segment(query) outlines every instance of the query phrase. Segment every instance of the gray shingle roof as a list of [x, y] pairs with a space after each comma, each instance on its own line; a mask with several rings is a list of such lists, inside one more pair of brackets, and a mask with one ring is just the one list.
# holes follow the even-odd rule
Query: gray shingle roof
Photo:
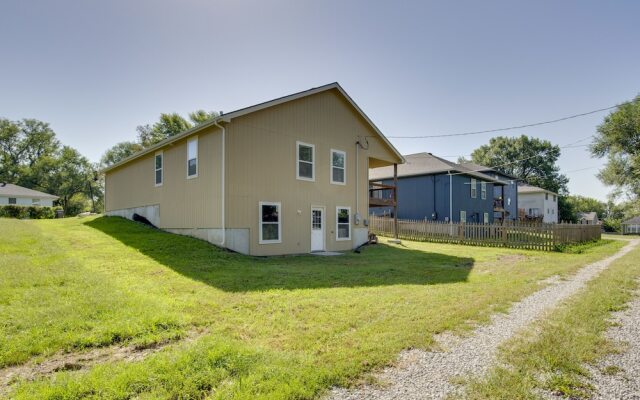
[[540, 193], [538, 192], [544, 193], [548, 193], [552, 194], [557, 195], [557, 194], [553, 192], [536, 186], [528, 185], [521, 185], [519, 186], [518, 187], [518, 193]]
[[637, 216], [623, 222], [621, 223], [624, 224], [640, 224], [640, 216]]
[[579, 219], [583, 219], [591, 221], [595, 221], [598, 220], [597, 213], [595, 212], [582, 212], [577, 214]]
[[30, 197], [31, 198], [45, 198], [56, 199], [59, 197], [57, 196], [38, 191], [26, 188], [16, 185], [7, 183], [3, 186], [0, 182], [0, 196]]
[[474, 171], [483, 172], [490, 172], [497, 173], [510, 178], [513, 179], [518, 179], [518, 178], [512, 175], [496, 170], [495, 168], [489, 167], [471, 162], [472, 161], [467, 161], [459, 164], [465, 167]]
[[[438, 157], [428, 153], [417, 153], [404, 156], [406, 163], [398, 166], [398, 177], [426, 175], [430, 175], [449, 172], [456, 173], [460, 173], [471, 176], [489, 182], [504, 184], [504, 182], [482, 173], [474, 171], [466, 167]], [[393, 178], [393, 166], [371, 169], [369, 175], [369, 180], [379, 180]]]

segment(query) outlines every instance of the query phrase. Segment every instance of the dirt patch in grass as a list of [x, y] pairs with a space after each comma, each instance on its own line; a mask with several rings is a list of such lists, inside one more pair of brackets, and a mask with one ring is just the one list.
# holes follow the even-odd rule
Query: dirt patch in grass
[[7, 393], [12, 385], [22, 380], [32, 381], [40, 377], [50, 375], [62, 371], [76, 371], [86, 369], [99, 364], [120, 361], [134, 362], [142, 360], [150, 355], [176, 343], [185, 343], [192, 342], [207, 333], [207, 329], [195, 329], [190, 331], [184, 336], [178, 339], [170, 339], [146, 345], [138, 345], [122, 346], [116, 345], [92, 349], [88, 351], [59, 353], [47, 358], [43, 361], [31, 361], [24, 364], [0, 369], [0, 395]]
[[520, 254], [505, 254], [498, 257], [497, 261], [503, 263], [514, 263], [521, 262], [527, 259], [526, 255]]

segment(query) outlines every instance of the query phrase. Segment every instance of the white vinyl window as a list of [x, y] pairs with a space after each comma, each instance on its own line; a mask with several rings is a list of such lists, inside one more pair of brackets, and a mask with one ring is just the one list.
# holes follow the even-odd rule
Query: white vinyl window
[[548, 200], [548, 193], [545, 193], [545, 200]]
[[470, 184], [471, 190], [471, 198], [477, 198], [477, 181], [475, 178], [471, 178], [471, 186]]
[[187, 146], [187, 178], [194, 178], [198, 176], [198, 138], [194, 137], [188, 141]]
[[264, 244], [281, 243], [281, 202], [259, 202], [259, 223], [260, 227], [259, 234], [259, 243]]
[[13, 205], [17, 204], [17, 199], [15, 198], [8, 198], [8, 204]]
[[483, 215], [483, 220], [484, 224], [488, 224], [489, 222], [489, 213], [486, 213], [486, 211]]
[[506, 200], [508, 200], [507, 203], [508, 206], [512, 205], [511, 204], [511, 198], [510, 197]]
[[486, 182], [481, 182], [481, 197], [482, 199], [486, 199], [487, 197], [487, 186]]
[[466, 223], [467, 218], [466, 215], [466, 211], [462, 210], [461, 212], [460, 210], [460, 222], [462, 223]]
[[161, 186], [163, 183], [163, 152], [161, 151], [156, 153], [154, 159], [155, 181], [155, 186]]
[[331, 149], [331, 184], [339, 184], [346, 185], [346, 153], [343, 151]]
[[342, 207], [338, 206], [336, 209], [336, 240], [341, 241], [350, 240], [351, 227], [350, 220], [350, 207]]
[[315, 181], [315, 145], [301, 142], [296, 142], [296, 178], [300, 180]]

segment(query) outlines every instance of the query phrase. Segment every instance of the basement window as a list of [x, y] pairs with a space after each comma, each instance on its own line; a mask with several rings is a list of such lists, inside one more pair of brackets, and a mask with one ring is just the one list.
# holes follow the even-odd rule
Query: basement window
[[471, 198], [477, 198], [477, 181], [475, 178], [471, 178], [471, 186], [470, 184], [471, 190]]
[[264, 244], [281, 243], [281, 203], [277, 202], [259, 202], [259, 220], [260, 224], [259, 237], [259, 243]]
[[187, 144], [187, 178], [194, 178], [198, 176], [198, 138], [196, 137], [189, 140]]
[[297, 142], [296, 173], [296, 178], [300, 180], [315, 181], [315, 165], [314, 161], [315, 155], [315, 147], [313, 144], [309, 144], [301, 142]]
[[340, 207], [340, 206], [336, 208], [336, 240], [341, 241], [350, 240], [350, 226], [351, 228], [350, 219], [350, 207]]
[[331, 184], [339, 184], [346, 185], [346, 154], [344, 151], [336, 150], [331, 149]]
[[156, 153], [154, 158], [155, 178], [155, 186], [157, 187], [162, 185], [163, 183], [163, 152], [161, 151]]

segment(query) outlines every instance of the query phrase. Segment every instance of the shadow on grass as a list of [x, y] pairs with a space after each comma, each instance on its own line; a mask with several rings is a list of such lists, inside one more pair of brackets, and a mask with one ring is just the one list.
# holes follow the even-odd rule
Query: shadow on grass
[[227, 252], [204, 241], [184, 236], [167, 233], [118, 217], [101, 217], [83, 223], [102, 232], [181, 274], [228, 292], [262, 291], [272, 289], [299, 289], [379, 286], [405, 284], [423, 285], [444, 284], [466, 281], [474, 263], [473, 259], [396, 247], [381, 244], [365, 247], [360, 255], [352, 252], [336, 257], [323, 257], [308, 255], [259, 258]]

